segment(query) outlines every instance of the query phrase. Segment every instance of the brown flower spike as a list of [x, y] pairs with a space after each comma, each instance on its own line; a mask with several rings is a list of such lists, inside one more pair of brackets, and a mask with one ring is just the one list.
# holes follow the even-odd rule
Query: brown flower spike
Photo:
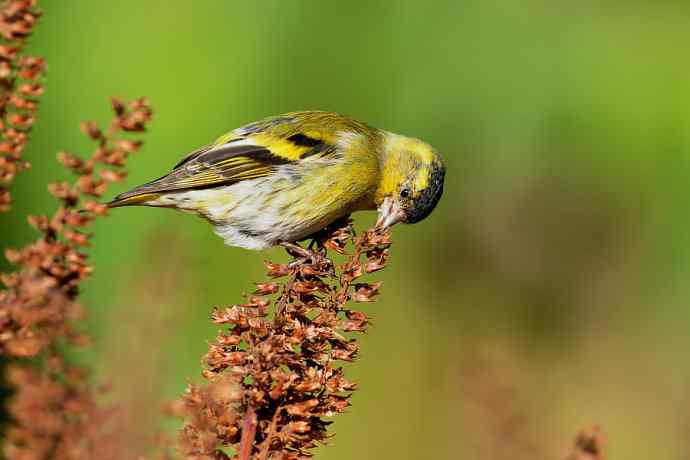
[[[212, 318], [216, 324], [230, 326], [220, 333], [203, 359], [206, 367], [203, 373], [210, 383], [204, 386], [191, 385], [184, 399], [189, 419], [181, 433], [181, 450], [188, 459], [202, 460], [221, 459], [300, 459], [312, 457], [310, 450], [329, 438], [327, 418], [346, 409], [356, 385], [345, 378], [344, 369], [337, 364], [356, 360], [358, 347], [356, 340], [347, 336], [348, 332], [364, 332], [369, 324], [368, 315], [347, 307], [348, 301], [371, 302], [381, 284], [358, 282], [362, 276], [384, 268], [389, 254], [390, 234], [373, 228], [355, 238], [350, 219], [334, 224], [315, 240], [316, 248], [312, 259], [296, 258], [289, 264], [266, 263], [269, 278], [286, 278], [280, 282], [271, 281], [257, 284], [257, 289], [244, 303], [214, 310]], [[350, 239], [354, 249], [337, 269], [327, 257], [327, 248], [343, 254]], [[231, 458], [221, 449], [231, 445], [238, 454]], [[268, 313], [272, 304], [275, 312], [272, 318]]]
[[20, 269], [16, 272], [2, 275], [0, 279], [7, 289], [0, 292], [0, 352], [4, 357], [21, 358], [8, 368], [8, 379], [17, 389], [8, 410], [16, 423], [8, 432], [2, 449], [7, 460], [44, 459], [77, 460], [117, 458], [115, 445], [104, 437], [103, 428], [108, 413], [97, 408], [93, 401], [93, 392], [83, 369], [66, 364], [61, 351], [63, 344], [82, 345], [88, 340], [71, 326], [82, 314], [82, 308], [78, 302], [79, 285], [93, 270], [82, 248], [89, 244], [90, 234], [84, 230], [98, 218], [106, 215], [107, 208], [94, 200], [104, 193], [110, 182], [119, 180], [126, 174], [122, 167], [128, 155], [139, 148], [140, 142], [122, 138], [122, 132], [142, 132], [153, 115], [146, 99], [138, 99], [127, 105], [118, 99], [112, 99], [115, 118], [105, 134], [92, 123], [83, 124], [83, 131], [98, 144], [93, 156], [85, 160], [68, 153], [58, 153], [58, 160], [77, 175], [75, 183], [56, 183], [49, 186], [50, 191], [62, 204], [52, 216], [31, 216], [28, 221], [42, 234], [39, 239], [20, 250], [6, 250], [6, 257]]
[[572, 449], [563, 460], [604, 460], [604, 448], [605, 440], [600, 427], [598, 426], [593, 426], [583, 430], [576, 436]]
[[11, 202], [9, 187], [17, 173], [29, 167], [29, 163], [21, 158], [28, 140], [28, 136], [36, 120], [36, 114], [38, 107], [38, 98], [43, 94], [44, 89], [40, 82], [45, 72], [45, 63], [42, 58], [24, 55], [22, 51], [41, 13], [35, 9], [36, 0], [5, 0], [0, 5], [0, 34], [4, 40], [0, 45], [0, 212], [9, 210]]

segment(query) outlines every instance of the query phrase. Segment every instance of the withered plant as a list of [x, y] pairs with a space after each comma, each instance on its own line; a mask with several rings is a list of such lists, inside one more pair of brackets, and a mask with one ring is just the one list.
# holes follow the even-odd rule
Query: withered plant
[[[189, 418], [180, 435], [181, 449], [186, 458], [198, 460], [225, 459], [300, 459], [312, 457], [309, 450], [326, 441], [330, 417], [345, 410], [356, 384], [346, 379], [340, 363], [355, 361], [358, 351], [358, 342], [347, 334], [365, 332], [370, 320], [366, 314], [349, 308], [348, 301], [370, 302], [379, 291], [380, 283], [359, 282], [360, 277], [384, 268], [389, 254], [390, 234], [375, 228], [356, 236], [348, 218], [335, 224], [314, 240], [313, 256], [306, 258], [292, 252], [293, 260], [286, 264], [266, 263], [271, 280], [258, 284], [255, 292], [243, 303], [213, 310], [213, 323], [230, 327], [220, 333], [203, 359], [206, 366], [203, 375], [210, 382], [205, 385], [191, 385], [183, 401]], [[346, 255], [346, 261], [337, 267], [327, 256], [327, 249]], [[223, 450], [231, 446], [237, 454], [232, 457]], [[353, 250], [346, 254], [346, 246], [351, 241]]]
[[140, 149], [141, 141], [127, 138], [124, 133], [143, 132], [152, 115], [148, 100], [140, 99], [127, 104], [114, 97], [111, 104], [116, 115], [107, 131], [103, 133], [93, 121], [83, 124], [83, 131], [98, 145], [88, 160], [62, 151], [57, 160], [77, 175], [74, 183], [61, 182], [52, 184], [49, 188], [61, 205], [52, 216], [42, 215], [29, 217], [29, 221], [41, 234], [38, 240], [19, 250], [6, 250], [6, 257], [19, 268], [16, 272], [2, 275], [1, 279], [7, 290], [0, 291], [0, 354], [14, 359], [8, 370], [8, 379], [16, 390], [8, 408], [14, 421], [4, 439], [3, 452], [7, 460], [32, 460], [53, 459], [76, 460], [117, 458], [116, 445], [106, 427], [108, 411], [99, 408], [94, 402], [94, 392], [86, 370], [67, 363], [64, 357], [64, 346], [86, 344], [88, 339], [74, 328], [74, 322], [82, 317], [84, 312], [79, 302], [79, 286], [93, 270], [83, 249], [89, 245], [90, 234], [84, 229], [107, 214], [107, 208], [96, 201], [112, 182], [121, 180], [127, 174], [122, 168], [128, 155]]
[[3, 40], [0, 44], [0, 212], [9, 210], [11, 203], [10, 186], [16, 174], [31, 165], [22, 156], [28, 140], [28, 135], [35, 123], [39, 97], [43, 94], [44, 88], [40, 82], [45, 70], [45, 63], [42, 58], [23, 54], [24, 47], [40, 15], [35, 0], [5, 0], [0, 5], [0, 35]]
[[604, 449], [605, 440], [600, 428], [597, 426], [593, 426], [583, 430], [576, 437], [571, 450], [564, 458], [564, 460], [605, 460]]

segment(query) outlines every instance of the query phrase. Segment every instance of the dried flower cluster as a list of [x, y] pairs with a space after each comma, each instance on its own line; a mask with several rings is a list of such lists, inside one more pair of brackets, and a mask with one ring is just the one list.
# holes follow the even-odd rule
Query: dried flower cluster
[[604, 437], [599, 426], [594, 426], [580, 432], [576, 438], [571, 451], [566, 455], [565, 460], [604, 460]]
[[64, 152], [58, 153], [58, 160], [78, 176], [74, 183], [55, 183], [50, 186], [51, 193], [62, 203], [53, 216], [31, 216], [28, 221], [42, 234], [39, 239], [20, 250], [6, 250], [6, 257], [20, 269], [1, 278], [7, 289], [0, 292], [0, 352], [4, 356], [19, 358], [19, 363], [9, 367], [8, 378], [17, 390], [9, 409], [17, 425], [10, 429], [4, 443], [4, 453], [7, 459], [84, 459], [111, 458], [112, 453], [92, 441], [105, 414], [93, 405], [93, 396], [84, 371], [66, 363], [60, 351], [62, 344], [83, 345], [87, 338], [73, 329], [72, 322], [82, 316], [82, 309], [78, 302], [79, 285], [93, 271], [82, 248], [88, 245], [90, 236], [85, 230], [93, 221], [107, 213], [107, 208], [94, 200], [103, 194], [111, 182], [120, 180], [126, 175], [122, 167], [129, 154], [139, 149], [141, 142], [123, 137], [124, 132], [142, 132], [153, 115], [146, 99], [136, 100], [127, 105], [117, 98], [112, 100], [115, 118], [105, 134], [92, 121], [83, 125], [83, 131], [98, 144], [93, 155], [85, 160]]
[[41, 13], [35, 9], [36, 0], [4, 0], [0, 6], [0, 34], [4, 40], [0, 45], [0, 212], [10, 209], [11, 199], [9, 189], [10, 183], [18, 172], [29, 167], [29, 163], [22, 159], [22, 154], [27, 143], [29, 134], [36, 120], [36, 113], [38, 106], [38, 98], [44, 93], [44, 88], [40, 82], [45, 70], [45, 61], [41, 58], [23, 54], [23, 49]]
[[[345, 378], [340, 362], [353, 362], [357, 356], [358, 345], [355, 339], [347, 337], [346, 333], [365, 331], [370, 321], [366, 314], [347, 308], [347, 301], [368, 302], [379, 292], [380, 283], [357, 282], [363, 275], [383, 269], [387, 261], [391, 235], [378, 229], [372, 229], [355, 238], [350, 219], [335, 224], [316, 239], [317, 248], [310, 258], [291, 253], [296, 258], [289, 264], [266, 263], [269, 278], [286, 278], [283, 282], [271, 281], [257, 284], [257, 289], [244, 303], [214, 310], [212, 318], [217, 325], [230, 325], [229, 330], [221, 332], [203, 359], [206, 365], [203, 376], [211, 382], [205, 386], [191, 386], [183, 399], [190, 419], [181, 433], [181, 449], [188, 459], [204, 460], [219, 459], [300, 459], [312, 457], [308, 450], [327, 440], [329, 422], [326, 418], [345, 410], [356, 385]], [[354, 248], [344, 264], [337, 267], [326, 257], [329, 248], [343, 255], [350, 239]], [[238, 455], [232, 458], [221, 449], [233, 446]], [[276, 308], [273, 317], [268, 316], [271, 304]]]

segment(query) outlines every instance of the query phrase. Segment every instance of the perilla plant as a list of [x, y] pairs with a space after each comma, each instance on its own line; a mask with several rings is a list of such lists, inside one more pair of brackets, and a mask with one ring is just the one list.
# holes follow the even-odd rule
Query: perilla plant
[[110, 127], [103, 133], [93, 121], [83, 124], [83, 131], [97, 144], [94, 152], [87, 160], [66, 152], [58, 153], [58, 161], [77, 175], [73, 183], [63, 182], [51, 184], [49, 190], [58, 200], [60, 205], [54, 215], [29, 216], [29, 221], [40, 233], [39, 239], [19, 250], [6, 250], [6, 257], [19, 268], [16, 272], [2, 275], [1, 279], [7, 290], [0, 291], [0, 352], [4, 357], [15, 358], [6, 375], [16, 390], [8, 409], [15, 423], [6, 434], [2, 451], [8, 460], [41, 459], [79, 460], [116, 458], [112, 444], [105, 441], [110, 435], [102, 430], [108, 413], [95, 406], [93, 391], [86, 377], [87, 372], [66, 362], [63, 355], [64, 345], [83, 345], [88, 339], [73, 328], [73, 322], [83, 316], [83, 309], [79, 301], [79, 286], [93, 270], [83, 249], [88, 246], [91, 235], [85, 229], [107, 213], [107, 207], [95, 201], [107, 190], [110, 183], [121, 180], [126, 174], [122, 167], [128, 155], [140, 149], [141, 141], [128, 138], [125, 133], [144, 131], [153, 114], [147, 99], [139, 99], [127, 104], [114, 97], [112, 104], [115, 115]]
[[40, 15], [35, 0], [5, 0], [0, 5], [0, 35], [3, 39], [0, 43], [0, 212], [9, 210], [11, 202], [9, 187], [16, 174], [31, 165], [22, 156], [28, 140], [28, 136], [36, 120], [36, 113], [38, 106], [38, 100], [44, 91], [41, 81], [45, 71], [45, 63], [42, 58], [23, 54], [24, 48]]
[[[191, 385], [184, 399], [189, 419], [181, 433], [181, 450], [188, 459], [202, 460], [221, 459], [300, 459], [312, 457], [309, 450], [326, 441], [330, 417], [345, 410], [356, 384], [348, 380], [340, 363], [355, 361], [359, 349], [358, 342], [348, 334], [365, 332], [369, 323], [368, 315], [348, 307], [348, 302], [371, 302], [382, 284], [359, 281], [362, 276], [385, 268], [391, 239], [388, 231], [376, 227], [355, 237], [350, 219], [337, 221], [314, 240], [313, 257], [305, 258], [294, 252], [292, 262], [284, 264], [267, 263], [269, 281], [257, 284], [256, 291], [243, 303], [213, 310], [212, 322], [229, 328], [220, 332], [203, 359], [205, 366], [203, 376], [210, 381], [207, 385]], [[347, 254], [345, 263], [336, 266], [327, 256], [327, 249], [345, 255], [348, 242], [352, 242], [352, 250]], [[237, 454], [231, 458], [223, 449], [231, 445]]]
[[564, 460], [604, 460], [604, 448], [605, 440], [600, 427], [596, 425], [582, 430], [576, 437], [571, 450], [564, 458]]

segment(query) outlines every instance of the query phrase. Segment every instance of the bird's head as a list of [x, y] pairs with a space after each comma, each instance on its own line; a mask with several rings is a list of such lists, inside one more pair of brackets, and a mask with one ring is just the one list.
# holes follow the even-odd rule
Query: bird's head
[[416, 223], [427, 217], [436, 206], [442, 195], [445, 171], [445, 167], [437, 153], [431, 146], [419, 140], [390, 133], [385, 133], [382, 148], [381, 179], [375, 195], [375, 203], [378, 207], [379, 213], [378, 225], [387, 228], [399, 222], [410, 223]]

